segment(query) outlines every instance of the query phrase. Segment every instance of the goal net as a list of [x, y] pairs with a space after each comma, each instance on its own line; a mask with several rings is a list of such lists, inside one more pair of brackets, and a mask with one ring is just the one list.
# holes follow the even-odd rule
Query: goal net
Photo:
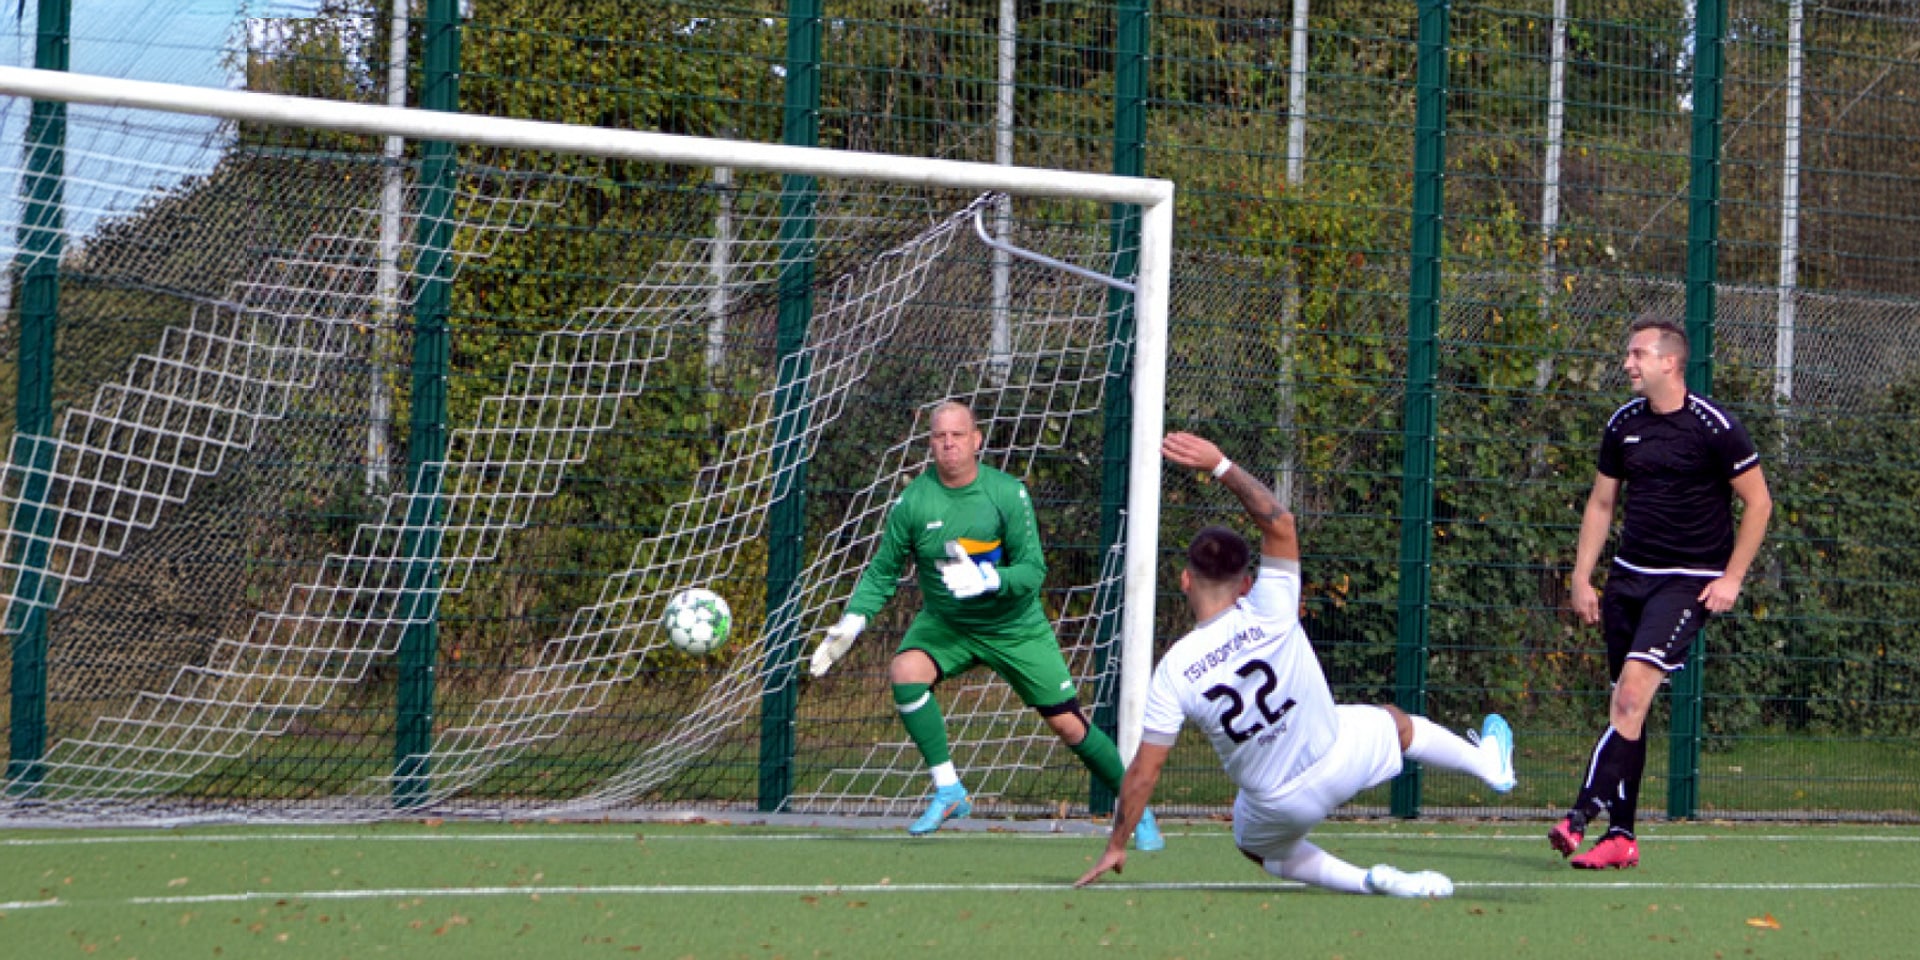
[[[988, 438], [984, 458], [1028, 482], [1049, 550], [1045, 602], [1086, 701], [1128, 734], [1150, 657], [1170, 188], [1153, 181], [744, 144], [141, 84], [0, 68], [9, 142], [0, 254], [12, 265], [5, 343], [17, 378], [45, 378], [42, 408], [23, 385], [1, 495], [10, 756], [0, 819], [125, 820], [563, 814], [666, 808], [905, 814], [925, 792], [925, 772], [891, 708], [885, 664], [919, 601], [910, 580], [833, 673], [809, 679], [803, 662], [871, 557], [889, 501], [925, 464], [926, 412], [944, 398], [971, 403]], [[940, 685], [956, 760], [986, 812], [1085, 811], [1090, 784], [1079, 764], [997, 678], [978, 670]], [[669, 646], [659, 620], [669, 596], [690, 585], [712, 588], [731, 602], [735, 630], [721, 650], [699, 658]], [[68, 104], [58, 126], [24, 121], [29, 96]], [[384, 137], [408, 137], [404, 154], [383, 158]]]

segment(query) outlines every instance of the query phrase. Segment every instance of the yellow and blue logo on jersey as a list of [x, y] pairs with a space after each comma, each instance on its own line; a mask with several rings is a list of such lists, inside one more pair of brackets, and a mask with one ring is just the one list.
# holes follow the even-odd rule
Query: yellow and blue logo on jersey
[[961, 537], [956, 541], [966, 552], [969, 558], [976, 562], [989, 562], [997, 566], [1001, 565], [1003, 553], [1003, 541], [983, 541]]

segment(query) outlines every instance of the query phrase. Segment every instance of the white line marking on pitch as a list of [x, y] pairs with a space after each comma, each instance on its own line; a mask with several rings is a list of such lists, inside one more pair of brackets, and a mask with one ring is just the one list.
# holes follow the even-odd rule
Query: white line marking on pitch
[[40, 909], [44, 908], [66, 906], [66, 903], [57, 899], [46, 899], [48, 900], [28, 901], [0, 902], [0, 912], [20, 910]]
[[[741, 895], [753, 894], [804, 895], [1063, 892], [1072, 889], [1069, 882], [1054, 883], [876, 884], [657, 885], [401, 888], [286, 892], [250, 891], [227, 894], [185, 895], [128, 898], [129, 904], [170, 906], [259, 901], [346, 900], [466, 897]], [[1757, 883], [1579, 882], [1557, 883], [1456, 881], [1456, 889], [1533, 889], [1753, 891], [1757, 892], [1917, 890], [1920, 883]], [[1305, 889], [1304, 884], [1263, 882], [1107, 883], [1086, 888], [1090, 892], [1182, 891], [1269, 892]]]
[[[1062, 834], [1009, 832], [953, 831], [930, 837], [910, 837], [900, 832], [847, 832], [810, 833], [749, 832], [732, 834], [682, 834], [636, 829], [630, 832], [498, 833], [467, 833], [457, 832], [395, 835], [338, 833], [182, 834], [22, 837], [0, 838], [0, 848], [186, 843], [317, 842], [375, 843], [575, 842], [598, 843], [668, 842], [679, 843], [756, 843], [822, 841], [900, 842], [917, 844], [998, 838], [1026, 841], [1043, 840], [1087, 842], [1103, 838], [1103, 833]], [[1790, 843], [1920, 843], [1920, 831], [1888, 835], [1760, 834], [1675, 834], [1656, 832], [1640, 837], [1640, 843], [1737, 842]], [[1542, 837], [1534, 833], [1450, 834], [1337, 830], [1314, 832], [1318, 839], [1504, 843], [1537, 843]], [[1225, 829], [1205, 832], [1165, 831], [1169, 837], [1227, 838]]]
[[[1019, 893], [1072, 891], [1070, 882], [1053, 883], [895, 884], [638, 885], [410, 888], [286, 891], [248, 891], [220, 894], [133, 897], [120, 901], [71, 901], [59, 900], [0, 902], [0, 912], [64, 907], [113, 902], [142, 906], [172, 906], [251, 902], [344, 901], [421, 898], [480, 898], [560, 896], [691, 896], [772, 894], [829, 896], [934, 893]], [[1879, 891], [1920, 890], [1920, 882], [1815, 882], [1785, 883], [1755, 882], [1713, 882], [1583, 881], [1552, 883], [1520, 881], [1456, 881], [1456, 890], [1630, 890], [1764, 892]], [[1110, 882], [1086, 888], [1089, 892], [1190, 891], [1261, 893], [1304, 890], [1308, 885], [1294, 882]]]

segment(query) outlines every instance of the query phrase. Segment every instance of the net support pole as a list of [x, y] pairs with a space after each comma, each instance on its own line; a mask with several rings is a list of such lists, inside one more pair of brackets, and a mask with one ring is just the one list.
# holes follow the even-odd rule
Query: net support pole
[[[1424, 713], [1429, 640], [1436, 421], [1435, 385], [1443, 233], [1446, 112], [1450, 0], [1420, 0], [1418, 16], [1416, 118], [1407, 344], [1408, 365], [1405, 388], [1395, 703], [1408, 713]], [[1397, 817], [1415, 817], [1420, 811], [1421, 765], [1409, 762], [1391, 787], [1391, 813]]]
[[[994, 163], [1009, 166], [1014, 162], [1015, 90], [1017, 59], [1017, 0], [1000, 0], [997, 43], [997, 76]], [[1011, 262], [1009, 252], [996, 246], [992, 253], [992, 319], [988, 373], [991, 384], [1004, 387], [1011, 368], [1010, 292]], [[1003, 195], [996, 202], [994, 236], [1001, 242], [1008, 242], [1011, 228], [1012, 197]]]
[[1787, 75], [1784, 116], [1778, 285], [1776, 316], [1776, 340], [1774, 402], [1777, 411], [1783, 413], [1793, 398], [1797, 299], [1797, 274], [1804, 61], [1804, 0], [1791, 0], [1789, 6]]
[[[405, 137], [391, 136], [384, 139], [376, 300], [380, 313], [371, 326], [369, 349], [369, 405], [366, 458], [366, 492], [370, 496], [386, 495], [390, 484], [391, 394], [385, 371], [391, 349], [392, 331], [400, 315], [400, 263], [401, 233], [404, 221]], [[387, 104], [396, 107], [406, 106], [409, 3], [395, 3], [389, 26], [389, 59], [387, 75]]]
[[[816, 178], [792, 173], [782, 180], [780, 235], [783, 267], [779, 281], [776, 348], [779, 359], [775, 396], [777, 429], [767, 563], [766, 605], [770, 624], [782, 625], [765, 639], [766, 677], [761, 709], [758, 808], [765, 813], [781, 809], [792, 792], [796, 746], [797, 666], [802, 643], [797, 618], [771, 616], [791, 604], [804, 563], [806, 464], [800, 439], [808, 430], [807, 385], [811, 371], [804, 347], [814, 308], [813, 298]], [[790, 146], [815, 147], [819, 139], [821, 0], [791, 0], [789, 11], [783, 139]]]
[[[1568, 0], [1553, 0], [1549, 47], [1548, 97], [1542, 177], [1540, 222], [1541, 252], [1536, 301], [1543, 325], [1547, 323], [1552, 309], [1557, 279], [1557, 249], [1561, 202], [1562, 166], [1565, 137], [1566, 101], [1565, 97], [1569, 38], [1568, 29]], [[1544, 348], [1535, 363], [1533, 386], [1536, 394], [1544, 395], [1555, 373], [1557, 352]], [[1529, 476], [1543, 476], [1550, 471], [1547, 442], [1543, 439], [1531, 443], [1528, 458]]]
[[[1723, 112], [1724, 42], [1727, 8], [1725, 0], [1697, 0], [1695, 23], [1686, 291], [1686, 326], [1691, 348], [1686, 376], [1689, 389], [1702, 394], [1711, 393], [1713, 376]], [[1703, 677], [1707, 662], [1707, 636], [1704, 631], [1694, 646], [1687, 669], [1675, 672], [1671, 685], [1672, 713], [1669, 764], [1668, 816], [1678, 819], [1694, 817], [1699, 803], [1699, 766]]]
[[731, 260], [734, 241], [732, 169], [719, 165], [713, 169], [712, 183], [715, 199], [714, 235], [708, 263], [712, 292], [708, 301], [708, 321], [705, 363], [711, 381], [716, 382], [725, 359], [728, 316], [731, 306]]
[[[1550, 310], [1557, 277], [1557, 252], [1555, 247], [1561, 210], [1561, 189], [1566, 107], [1565, 95], [1568, 53], [1568, 0], [1553, 0], [1550, 48], [1548, 98], [1541, 193], [1540, 233], [1542, 245], [1538, 300], [1543, 315]], [[1544, 390], [1551, 379], [1554, 364], [1553, 353], [1549, 351], [1536, 364], [1535, 390]]]
[[[440, 139], [423, 144], [422, 197], [417, 229], [419, 290], [416, 294], [409, 451], [410, 474], [404, 610], [406, 621], [399, 652], [399, 682], [396, 720], [394, 802], [401, 808], [419, 805], [429, 795], [436, 686], [439, 555], [444, 522], [441, 492], [447, 448], [447, 383], [450, 359], [449, 315], [453, 234], [452, 207], [457, 174], [455, 144]], [[459, 27], [458, 0], [428, 0], [421, 107], [431, 111], [458, 111]]]
[[[5, 629], [11, 638], [8, 788], [11, 793], [28, 793], [40, 782], [47, 735], [48, 659], [48, 608], [40, 596], [49, 586], [46, 574], [54, 517], [44, 510], [53, 460], [53, 387], [60, 281], [58, 268], [64, 252], [64, 194], [67, 103], [37, 98], [32, 104], [26, 139], [26, 172], [22, 182], [23, 215], [17, 269], [20, 284], [15, 427], [9, 482], [20, 490], [20, 503], [11, 520], [12, 555], [6, 559], [19, 570], [5, 615]], [[64, 71], [69, 67], [72, 0], [42, 0], [37, 7], [35, 65], [41, 70]]]
[[[1150, 439], [1133, 431], [1144, 416], [1161, 414], [1158, 403], [1151, 414], [1143, 408], [1143, 399], [1124, 388], [1132, 382], [1139, 359], [1138, 294], [1110, 287], [1106, 311], [1112, 343], [1134, 343], [1134, 350], [1117, 349], [1109, 359], [1109, 382], [1114, 387], [1106, 391], [1100, 528], [1102, 553], [1118, 544], [1123, 526], [1129, 535], [1147, 520], [1135, 512], [1134, 457], [1151, 453], [1157, 468], [1159, 437], [1157, 428]], [[1137, 178], [1145, 173], [1147, 69], [1149, 3], [1145, 0], [1122, 0], [1115, 11], [1116, 23], [1113, 173]], [[1113, 736], [1123, 759], [1130, 762], [1139, 742], [1139, 708], [1128, 703], [1134, 671], [1140, 671], [1139, 689], [1143, 705], [1146, 676], [1151, 672], [1151, 633], [1142, 654], [1132, 648], [1136, 637], [1129, 624], [1123, 624], [1120, 695], [1097, 704], [1092, 721]], [[1113, 276], [1134, 276], [1144, 253], [1131, 240], [1142, 231], [1142, 211], [1133, 205], [1115, 209]], [[1096, 815], [1111, 812], [1116, 796], [1097, 780], [1090, 785], [1089, 807]], [[1110, 625], [1102, 624], [1095, 650], [1110, 651]], [[1096, 653], [1095, 676], [1107, 676], [1106, 658]], [[1143, 596], [1128, 589], [1124, 611]], [[1129, 571], [1136, 558], [1130, 549], [1126, 555]], [[1151, 489], [1157, 505], [1159, 492], [1157, 480]]]
[[[1279, 504], [1292, 508], [1298, 463], [1296, 432], [1297, 406], [1295, 394], [1295, 343], [1303, 305], [1297, 266], [1290, 258], [1281, 261], [1283, 284], [1279, 338], [1280, 348], [1280, 368], [1277, 375], [1279, 396], [1276, 423], [1282, 442], [1282, 459], [1275, 478], [1274, 491]], [[1293, 0], [1288, 77], [1288, 131], [1285, 175], [1290, 193], [1303, 182], [1306, 156], [1310, 0]]]
[[[1555, 282], [1557, 255], [1554, 245], [1560, 213], [1560, 201], [1565, 122], [1565, 94], [1568, 47], [1568, 23], [1567, 0], [1553, 0], [1550, 45], [1548, 96], [1541, 193], [1540, 233], [1542, 241], [1542, 261], [1540, 271], [1540, 303], [1543, 310], [1549, 307]], [[1545, 386], [1537, 381], [1536, 386]]]

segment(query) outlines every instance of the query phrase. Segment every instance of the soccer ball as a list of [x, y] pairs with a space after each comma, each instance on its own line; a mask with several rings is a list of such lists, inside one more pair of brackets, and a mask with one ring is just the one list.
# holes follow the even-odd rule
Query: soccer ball
[[677, 648], [693, 655], [703, 655], [725, 644], [731, 629], [731, 610], [724, 598], [710, 590], [702, 588], [689, 588], [674, 595], [668, 604], [662, 621], [670, 642]]

